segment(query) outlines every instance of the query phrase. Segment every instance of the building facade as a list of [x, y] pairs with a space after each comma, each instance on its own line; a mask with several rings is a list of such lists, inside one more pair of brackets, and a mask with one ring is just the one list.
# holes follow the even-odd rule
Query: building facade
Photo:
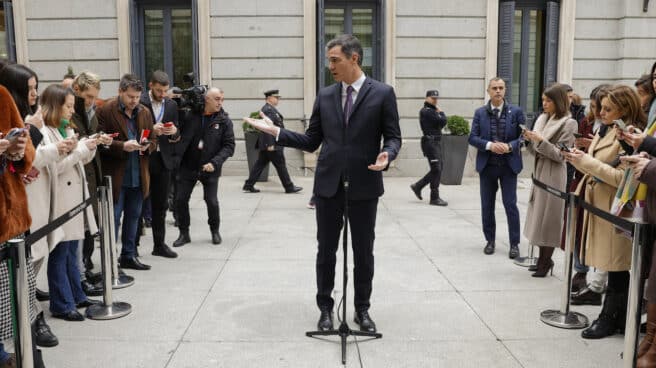
[[[234, 119], [237, 138], [242, 139], [241, 118], [262, 107], [264, 90], [279, 88], [283, 97], [280, 108], [288, 127], [302, 131], [318, 88], [332, 82], [325, 68], [324, 47], [327, 40], [340, 33], [355, 33], [364, 45], [364, 68], [367, 74], [394, 86], [397, 94], [404, 142], [401, 154], [388, 175], [415, 176], [427, 170], [419, 145], [418, 113], [426, 89], [439, 89], [441, 105], [448, 115], [457, 114], [471, 120], [474, 110], [486, 101], [486, 80], [499, 74], [508, 81], [510, 101], [522, 106], [529, 115], [538, 110], [541, 90], [553, 80], [569, 83], [585, 98], [594, 86], [602, 82], [630, 84], [649, 69], [656, 58], [656, 33], [650, 25], [656, 24], [656, 5], [646, 0], [356, 0], [352, 1], [322, 0], [28, 0], [6, 0], [2, 3], [4, 46], [0, 55], [29, 66], [39, 74], [41, 88], [61, 80], [69, 65], [76, 71], [91, 70], [103, 77], [101, 97], [115, 96], [121, 73], [133, 72], [147, 78], [152, 70], [164, 68], [172, 77], [175, 85], [186, 86], [182, 79], [185, 74], [194, 72], [198, 83], [221, 87], [225, 92], [225, 108]], [[238, 143], [235, 157], [227, 162], [224, 172], [229, 175], [247, 175], [245, 144]], [[288, 149], [288, 164], [293, 175], [302, 175], [305, 167], [314, 167], [312, 156]], [[468, 163], [467, 173], [474, 172]]]

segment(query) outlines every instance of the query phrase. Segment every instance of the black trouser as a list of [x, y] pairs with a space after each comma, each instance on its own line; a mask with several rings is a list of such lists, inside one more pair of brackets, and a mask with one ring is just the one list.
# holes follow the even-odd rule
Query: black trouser
[[176, 206], [177, 218], [180, 231], [188, 231], [190, 226], [189, 203], [190, 196], [197, 181], [202, 182], [204, 193], [204, 199], [206, 203], [208, 216], [208, 224], [211, 230], [214, 231], [219, 229], [220, 221], [218, 193], [217, 195], [219, 176], [198, 175], [195, 173], [188, 172], [184, 169], [180, 169], [178, 177], [176, 199]]
[[422, 190], [425, 186], [430, 184], [431, 196], [431, 200], [436, 200], [439, 196], [439, 187], [441, 176], [442, 162], [437, 158], [432, 159], [428, 158], [429, 165], [430, 169], [428, 173], [415, 184]]
[[274, 166], [280, 179], [282, 185], [285, 189], [289, 189], [293, 188], [293, 183], [288, 172], [284, 155], [282, 150], [265, 151], [259, 151], [257, 159], [253, 167], [245, 184], [251, 186], [255, 184], [261, 173], [270, 161]]
[[169, 189], [171, 173], [163, 164], [159, 152], [154, 152], [150, 159], [150, 193], [152, 212], [152, 229], [154, 246], [163, 245], [165, 241], [166, 228], [165, 223], [167, 207], [167, 201]]
[[[331, 310], [335, 303], [331, 296], [334, 286], [336, 255], [340, 240], [340, 233], [344, 222], [343, 218], [344, 210], [344, 192], [341, 187], [334, 197], [328, 198], [316, 195], [316, 211], [318, 250], [316, 261], [317, 292], [316, 299], [319, 310]], [[374, 271], [374, 258], [373, 251], [378, 198], [367, 200], [349, 200], [349, 220], [354, 266], [354, 303], [356, 311], [364, 311], [369, 309]]]

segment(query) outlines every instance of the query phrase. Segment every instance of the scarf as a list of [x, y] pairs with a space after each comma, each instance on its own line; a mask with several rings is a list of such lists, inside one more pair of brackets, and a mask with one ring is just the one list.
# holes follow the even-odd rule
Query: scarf
[[66, 129], [70, 123], [69, 120], [65, 119], [62, 118], [59, 126], [57, 129], [60, 133], [65, 140], [67, 137]]

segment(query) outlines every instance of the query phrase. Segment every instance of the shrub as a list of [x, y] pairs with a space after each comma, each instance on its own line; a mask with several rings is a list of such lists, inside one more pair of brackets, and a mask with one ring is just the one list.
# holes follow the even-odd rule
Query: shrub
[[[245, 121], [242, 124], [242, 128], [245, 134], [250, 132], [255, 133], [259, 133], [259, 131], [253, 127]], [[256, 119], [260, 119], [259, 111], [255, 111], [255, 112], [250, 113], [249, 117], [252, 118]]]
[[468, 135], [470, 132], [469, 122], [462, 117], [457, 115], [452, 115], [447, 118], [447, 122], [446, 126], [452, 135]]

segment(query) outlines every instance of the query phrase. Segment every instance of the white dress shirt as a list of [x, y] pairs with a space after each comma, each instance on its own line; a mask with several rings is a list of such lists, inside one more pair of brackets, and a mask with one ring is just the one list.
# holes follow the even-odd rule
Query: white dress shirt
[[[352, 104], [355, 104], [359, 91], [363, 85], [366, 78], [366, 76], [363, 72], [359, 78], [352, 84], [350, 85], [352, 86], [354, 90], [351, 94], [352, 98]], [[344, 82], [340, 82], [342, 83], [342, 89], [341, 93], [342, 101], [342, 107], [346, 106], [345, 105], [347, 93], [348, 84]]]

